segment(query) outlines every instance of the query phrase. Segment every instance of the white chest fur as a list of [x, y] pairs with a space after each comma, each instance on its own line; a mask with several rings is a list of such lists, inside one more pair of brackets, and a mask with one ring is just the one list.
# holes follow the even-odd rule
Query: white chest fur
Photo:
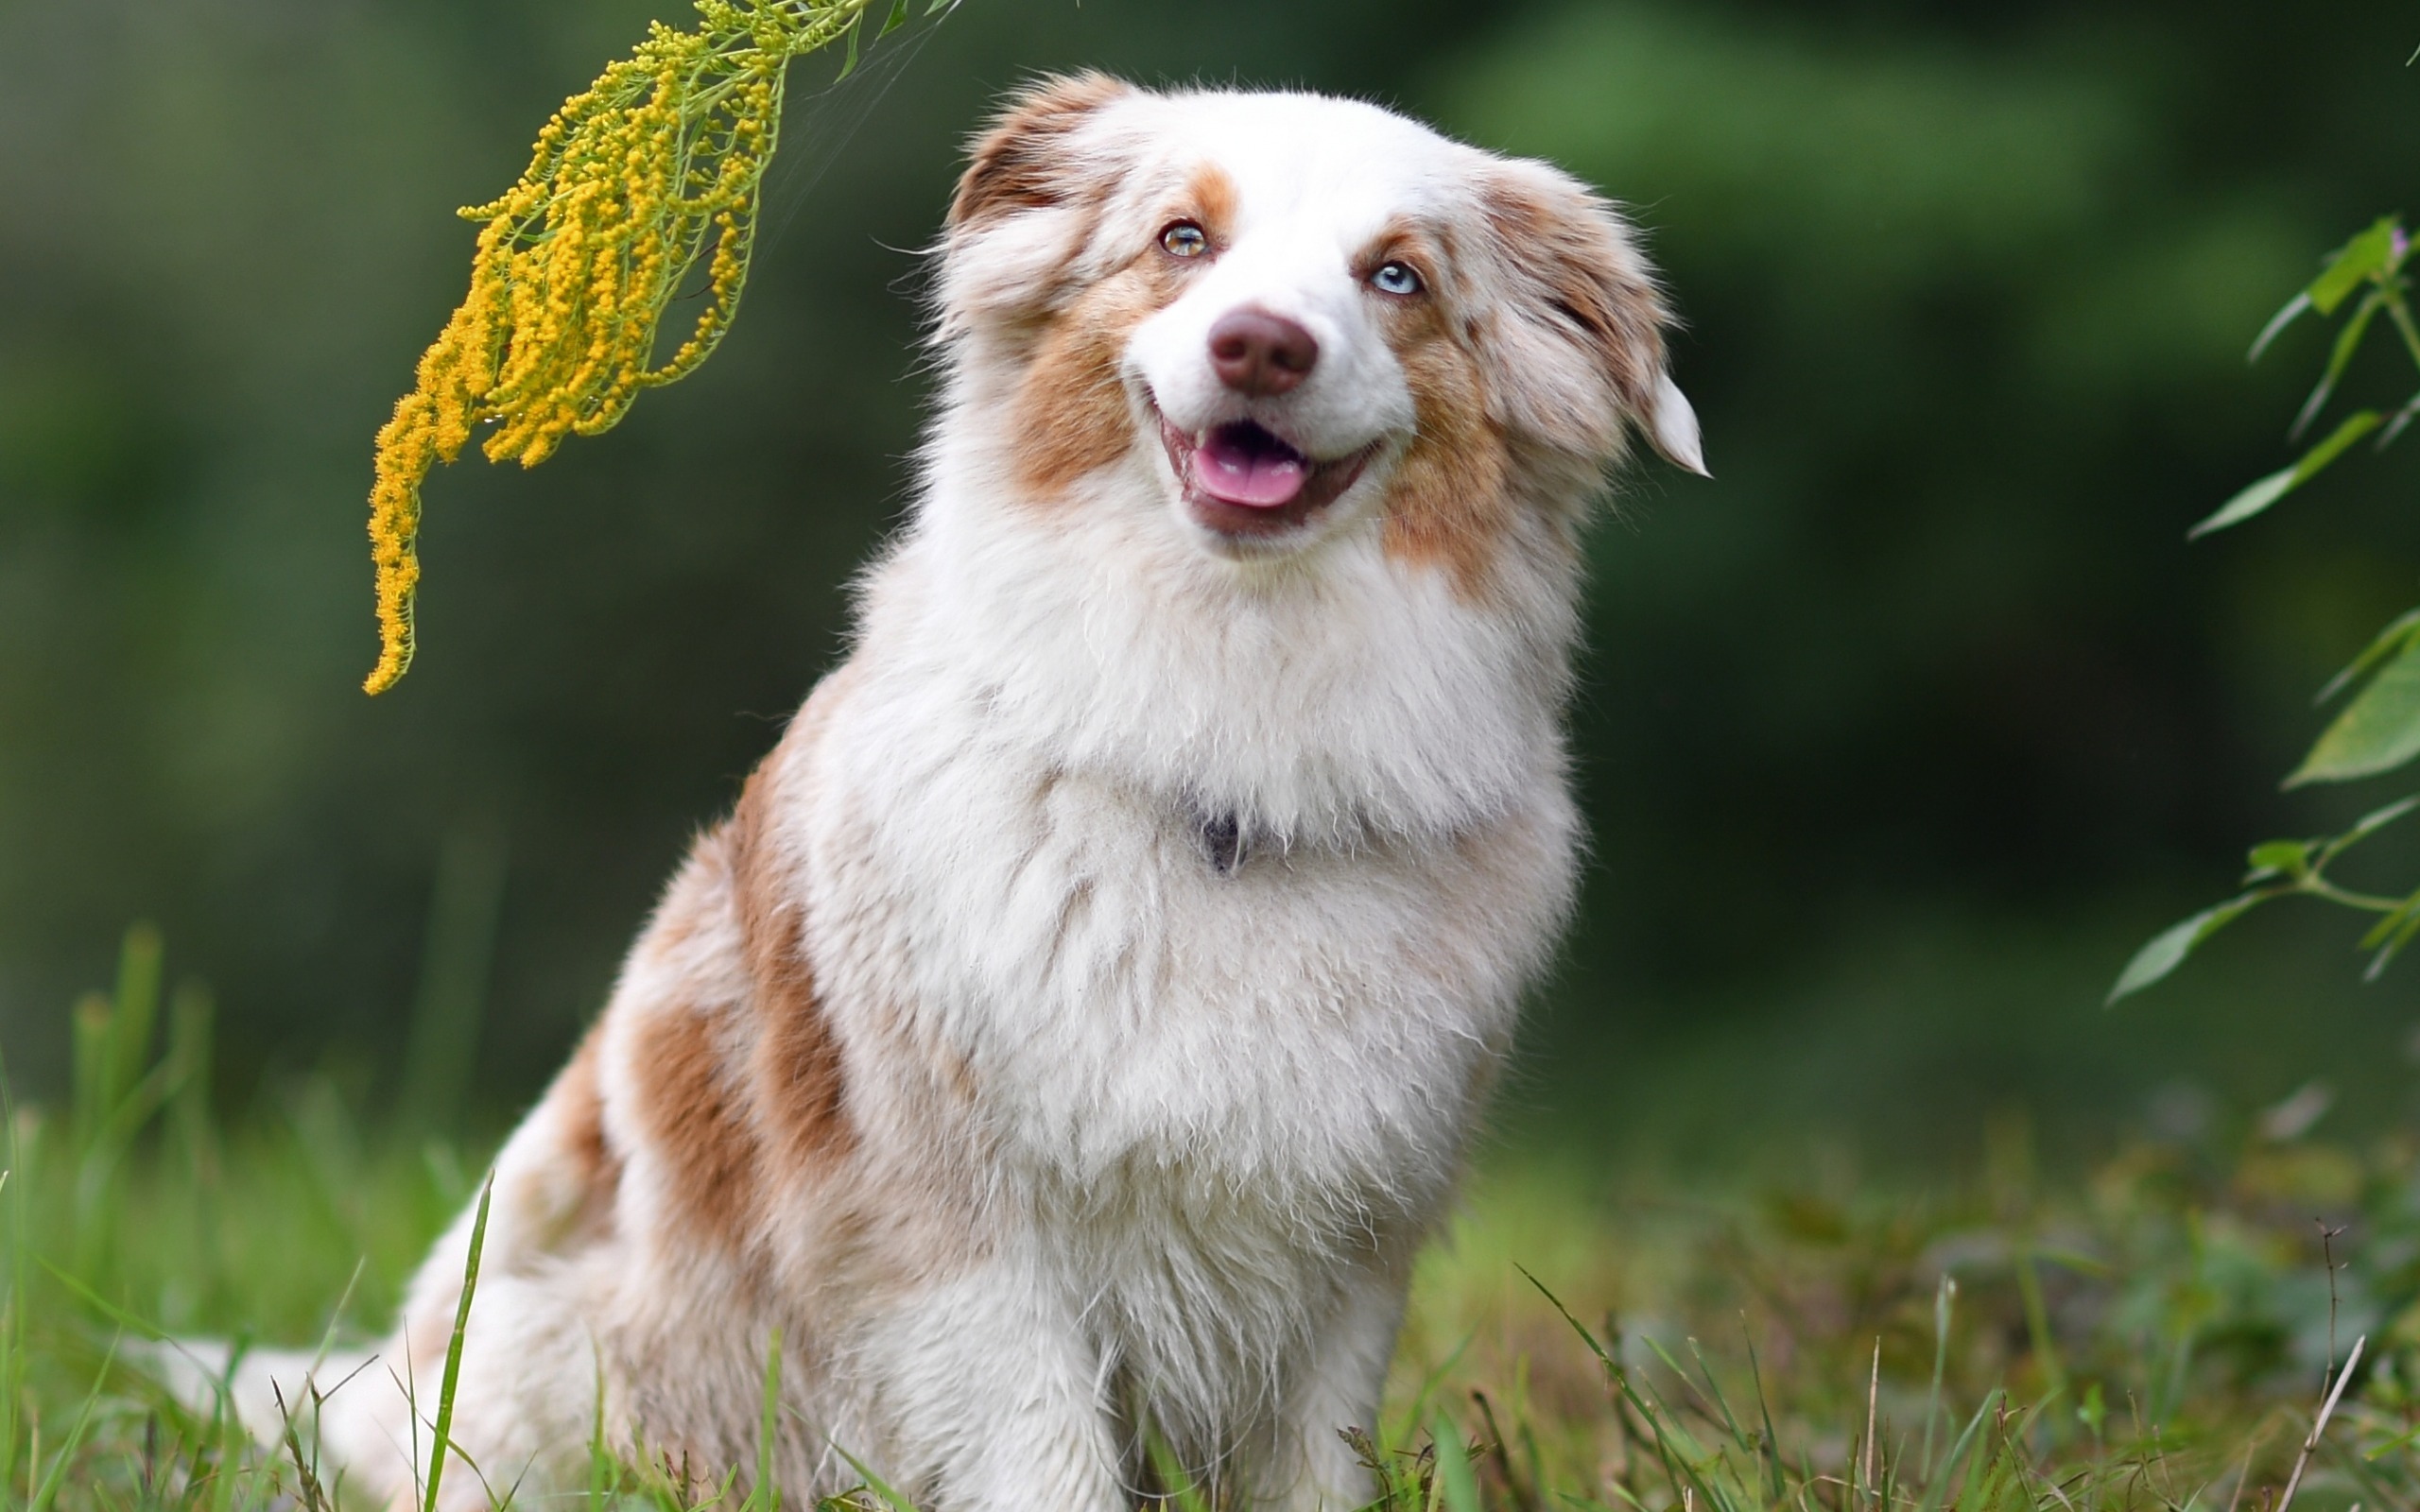
[[[1576, 833], [1553, 724], [1561, 655], [1521, 667], [1535, 652], [1381, 560], [1327, 564], [1310, 606], [1289, 601], [1309, 586], [1191, 581], [1182, 555], [1160, 580], [1119, 591], [1086, 570], [1085, 554], [996, 524], [957, 521], [941, 506], [881, 570], [869, 593], [866, 648], [816, 746], [808, 910], [825, 997], [842, 1035], [883, 1033], [946, 1060], [1003, 1179], [1056, 1206], [1115, 1190], [1126, 1200], [1236, 1208], [1320, 1246], [1424, 1216], [1443, 1193], [1512, 1026], [1518, 992], [1541, 962], [1566, 904]], [[1289, 620], [1315, 614], [1318, 633], [1288, 644]], [[1131, 564], [1151, 542], [1106, 542]], [[1240, 851], [1228, 866], [1219, 831], [1232, 824]]]

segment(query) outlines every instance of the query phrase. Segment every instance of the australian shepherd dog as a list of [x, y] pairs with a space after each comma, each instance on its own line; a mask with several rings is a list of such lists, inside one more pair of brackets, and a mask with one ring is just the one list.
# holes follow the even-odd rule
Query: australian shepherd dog
[[[1608, 203], [1551, 166], [1483, 153], [1373, 105], [1300, 94], [1148, 91], [1088, 75], [1027, 88], [974, 144], [937, 251], [932, 336], [942, 383], [910, 519], [861, 581], [852, 646], [671, 882], [594, 1028], [497, 1159], [441, 1486], [449, 1508], [585, 1486], [594, 1425], [618, 1452], [753, 1478], [769, 1349], [780, 1340], [775, 1474], [793, 1500], [858, 1484], [860, 1464], [932, 1512], [1121, 1512], [1176, 1464], [1232, 1504], [1345, 1512], [1374, 1490], [1340, 1429], [1373, 1426], [1416, 1250], [1438, 1227], [1531, 984], [1569, 911], [1579, 837], [1564, 736], [1587, 511], [1633, 428], [1678, 467], [1702, 472], [1696, 420], [1666, 371], [1667, 308], [1631, 231]], [[320, 1409], [319, 1441], [354, 1497], [405, 1504], [434, 1456], [431, 1418], [473, 1237], [467, 1212], [424, 1263], [393, 1337]], [[299, 1360], [262, 1353], [234, 1372], [248, 1417], [302, 1400]], [[320, 1363], [322, 1391], [361, 1361]]]

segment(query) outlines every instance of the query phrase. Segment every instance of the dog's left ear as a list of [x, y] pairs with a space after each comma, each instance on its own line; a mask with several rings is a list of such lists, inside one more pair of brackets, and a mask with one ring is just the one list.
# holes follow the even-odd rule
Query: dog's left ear
[[1690, 472], [1706, 476], [1698, 421], [1688, 402], [1668, 373], [1664, 333], [1675, 323], [1629, 227], [1609, 203], [1566, 175], [1544, 163], [1514, 160], [1493, 164], [1482, 184], [1482, 201], [1496, 265], [1509, 286], [1495, 333], [1505, 347], [1508, 419], [1554, 444], [1604, 457], [1619, 452], [1625, 421], [1636, 425], [1667, 459]]

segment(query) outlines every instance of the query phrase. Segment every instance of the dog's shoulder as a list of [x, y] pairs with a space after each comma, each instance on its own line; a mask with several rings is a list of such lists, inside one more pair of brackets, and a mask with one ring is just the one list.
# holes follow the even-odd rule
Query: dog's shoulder
[[845, 698], [853, 679], [847, 666], [827, 677], [748, 780], [730, 817], [700, 836], [631, 955], [601, 1029], [606, 1064], [601, 1073], [623, 1143], [647, 1152], [655, 1201], [680, 1214], [683, 1230], [745, 1248], [769, 1209], [771, 1187], [835, 1165], [856, 1142], [842, 1059], [806, 948], [806, 903], [800, 877], [805, 831], [800, 814], [832, 711]]

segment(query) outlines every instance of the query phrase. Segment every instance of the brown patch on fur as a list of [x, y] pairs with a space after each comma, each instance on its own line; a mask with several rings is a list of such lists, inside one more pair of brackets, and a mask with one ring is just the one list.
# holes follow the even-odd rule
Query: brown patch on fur
[[[1397, 217], [1389, 221], [1354, 259], [1351, 266], [1354, 278], [1366, 283], [1384, 264], [1401, 260], [1413, 267], [1428, 289], [1443, 293], [1442, 269], [1452, 262], [1456, 250], [1455, 240], [1446, 231], [1432, 234], [1407, 218]], [[1398, 303], [1392, 307], [1406, 313], [1416, 312], [1427, 301]]]
[[[659, 958], [680, 954], [697, 936], [706, 919], [698, 907], [678, 907], [666, 905], [659, 911], [642, 938], [641, 947]], [[700, 843], [693, 851], [692, 863], [719, 867], [721, 860], [717, 850]]]
[[[1537, 307], [1529, 314], [1585, 352], [1592, 368], [1605, 379], [1620, 410], [1642, 420], [1651, 414], [1656, 377], [1664, 366], [1662, 330], [1670, 320], [1652, 280], [1606, 203], [1575, 185], [1538, 183], [1500, 174], [1483, 185], [1482, 201], [1500, 256], [1530, 287], [1515, 297]], [[1599, 446], [1611, 447], [1616, 437], [1611, 434], [1588, 438]], [[1555, 437], [1566, 444], [1579, 438]]]
[[1054, 318], [1036, 349], [1014, 399], [1019, 440], [1015, 448], [1016, 483], [1030, 498], [1059, 500], [1080, 479], [1123, 458], [1135, 443], [1133, 417], [1118, 367], [1132, 330], [1176, 297], [1184, 272], [1175, 261], [1153, 249], [1091, 287]]
[[816, 992], [805, 951], [804, 916], [793, 875], [784, 864], [774, 833], [779, 806], [780, 765], [790, 747], [787, 740], [751, 778], [724, 834], [732, 870], [732, 897], [751, 984], [755, 1031], [750, 1070], [759, 1121], [777, 1146], [780, 1172], [786, 1176], [824, 1163], [855, 1144], [855, 1131], [848, 1118], [841, 1052]]
[[[764, 1111], [781, 1146], [786, 1170], [821, 1162], [853, 1146], [856, 1135], [846, 1108], [844, 1074], [839, 1052], [803, 961], [794, 968], [781, 966], [771, 977], [760, 979], [767, 994], [759, 1001], [764, 1017], [753, 1067]], [[802, 942], [794, 922], [780, 950], [786, 959], [800, 956]]]
[[1184, 204], [1177, 213], [1178, 219], [1188, 215], [1201, 226], [1215, 249], [1221, 249], [1232, 243], [1239, 207], [1239, 192], [1232, 178], [1215, 163], [1204, 163], [1196, 170], [1188, 184]]
[[[1078, 481], [1124, 457], [1136, 442], [1132, 409], [1119, 369], [1126, 345], [1135, 327], [1176, 299], [1198, 260], [1177, 259], [1158, 249], [1155, 225], [1152, 244], [1051, 315], [1036, 339], [1014, 402], [1017, 416], [1016, 481], [1028, 498], [1061, 500]], [[1238, 192], [1232, 179], [1215, 164], [1203, 164], [1194, 172], [1182, 196], [1163, 209], [1160, 225], [1191, 218], [1202, 227], [1215, 250], [1231, 241], [1238, 211]]]
[[1424, 400], [1424, 413], [1443, 411], [1460, 437], [1423, 428], [1390, 486], [1383, 548], [1390, 558], [1412, 567], [1446, 572], [1457, 594], [1468, 602], [1484, 598], [1497, 556], [1512, 521], [1513, 504], [1508, 493], [1507, 457], [1501, 432], [1478, 416], [1465, 428], [1464, 416]]
[[962, 1106], [972, 1108], [980, 1100], [981, 1085], [974, 1071], [971, 1060], [962, 1053], [952, 1051], [940, 1057], [941, 1078], [943, 1089], [954, 1101]]
[[712, 1015], [693, 1007], [676, 1005], [653, 1011], [640, 1024], [631, 1050], [638, 1074], [640, 1109], [666, 1167], [666, 1195], [687, 1222], [683, 1226], [735, 1250], [747, 1246], [756, 1205], [757, 1143], [743, 1115]]
[[970, 146], [969, 163], [959, 182], [947, 218], [950, 231], [960, 231], [1018, 211], [1062, 203], [1067, 181], [1061, 151], [1068, 135], [1094, 111], [1132, 91], [1129, 85], [1094, 71], [1069, 76], [1046, 77], [1015, 94], [991, 127]]
[[579, 1185], [586, 1192], [570, 1224], [573, 1231], [610, 1233], [621, 1176], [622, 1160], [609, 1142], [604, 1125], [600, 1078], [602, 1038], [600, 1030], [592, 1028], [560, 1075], [550, 1095], [557, 1102], [560, 1135]]
[[1503, 541], [1513, 523], [1509, 444], [1501, 423], [1492, 411], [1486, 369], [1449, 312], [1441, 270], [1448, 261], [1444, 250], [1407, 225], [1386, 229], [1356, 261], [1357, 275], [1366, 278], [1386, 262], [1403, 260], [1421, 273], [1427, 293], [1390, 303], [1385, 330], [1415, 403], [1415, 437], [1390, 483], [1382, 541], [1387, 556], [1409, 566], [1445, 572], [1459, 595], [1472, 600], [1483, 595]]

